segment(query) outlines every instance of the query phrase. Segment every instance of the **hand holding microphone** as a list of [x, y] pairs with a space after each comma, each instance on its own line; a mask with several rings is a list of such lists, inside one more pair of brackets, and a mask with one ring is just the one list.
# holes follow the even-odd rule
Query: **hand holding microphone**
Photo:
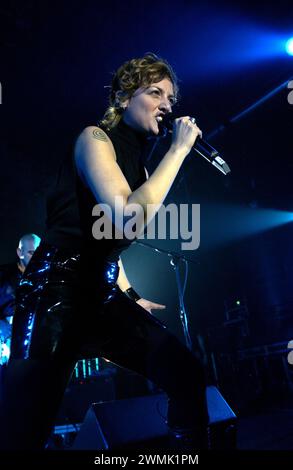
[[172, 133], [173, 137], [172, 144], [176, 146], [185, 147], [187, 154], [193, 149], [196, 153], [200, 155], [208, 161], [226, 176], [231, 171], [228, 165], [220, 156], [217, 150], [215, 149], [209, 144], [202, 139], [202, 133], [196, 124], [195, 118], [189, 117], [188, 116], [177, 119], [167, 116], [162, 123], [165, 136], [167, 132]]
[[194, 118], [190, 118], [189, 116], [185, 116], [174, 120], [170, 120], [166, 121], [166, 126], [172, 134], [172, 147], [175, 149], [179, 149], [188, 155], [194, 145], [197, 138], [202, 136], [202, 132], [197, 126]]

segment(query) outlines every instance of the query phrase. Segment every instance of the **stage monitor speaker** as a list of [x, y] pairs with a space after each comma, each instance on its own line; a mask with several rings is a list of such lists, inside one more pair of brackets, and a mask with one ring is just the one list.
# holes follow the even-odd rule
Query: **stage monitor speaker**
[[[168, 428], [165, 422], [167, 411], [167, 397], [164, 393], [147, 396], [94, 404], [90, 407], [72, 448], [76, 450], [107, 450], [130, 449], [152, 449], [168, 447]], [[236, 447], [236, 416], [216, 387], [211, 386], [206, 389], [211, 431], [211, 446], [215, 449], [230, 449]]]
[[57, 425], [65, 425], [69, 423], [82, 423], [87, 412], [97, 396], [101, 402], [115, 400], [116, 397], [114, 379], [112, 375], [108, 374], [100, 375], [90, 380], [85, 380], [80, 383], [76, 382], [69, 385], [65, 392], [55, 423]]

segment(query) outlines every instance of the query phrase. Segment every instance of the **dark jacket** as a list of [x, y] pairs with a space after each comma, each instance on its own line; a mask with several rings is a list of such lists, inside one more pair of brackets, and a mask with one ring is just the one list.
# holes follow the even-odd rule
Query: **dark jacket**
[[14, 315], [15, 303], [15, 293], [16, 287], [20, 279], [21, 275], [16, 262], [14, 263], [8, 264], [0, 266], [0, 320], [10, 316]]

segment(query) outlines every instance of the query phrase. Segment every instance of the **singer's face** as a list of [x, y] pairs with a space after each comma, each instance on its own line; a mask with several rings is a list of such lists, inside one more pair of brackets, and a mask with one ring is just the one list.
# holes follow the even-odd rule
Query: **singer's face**
[[175, 102], [174, 89], [172, 83], [168, 78], [165, 78], [159, 82], [150, 84], [146, 87], [142, 87], [136, 90], [130, 99], [126, 101], [127, 107], [124, 113], [124, 119], [127, 124], [137, 130], [145, 133], [158, 135], [159, 131], [158, 123], [162, 118], [162, 116], [171, 112], [172, 107]]

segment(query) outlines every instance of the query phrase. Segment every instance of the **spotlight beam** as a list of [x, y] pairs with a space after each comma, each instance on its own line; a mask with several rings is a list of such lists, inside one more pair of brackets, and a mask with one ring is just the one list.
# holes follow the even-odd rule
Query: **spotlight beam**
[[211, 139], [228, 128], [228, 127], [241, 119], [250, 113], [263, 104], [282, 90], [288, 87], [288, 83], [293, 79], [293, 76], [272, 90], [252, 104], [234, 116], [229, 119], [227, 123], [221, 125], [217, 128], [206, 135], [207, 140]]
[[285, 46], [287, 54], [291, 56], [293, 56], [293, 37], [291, 38], [286, 42], [286, 46]]

